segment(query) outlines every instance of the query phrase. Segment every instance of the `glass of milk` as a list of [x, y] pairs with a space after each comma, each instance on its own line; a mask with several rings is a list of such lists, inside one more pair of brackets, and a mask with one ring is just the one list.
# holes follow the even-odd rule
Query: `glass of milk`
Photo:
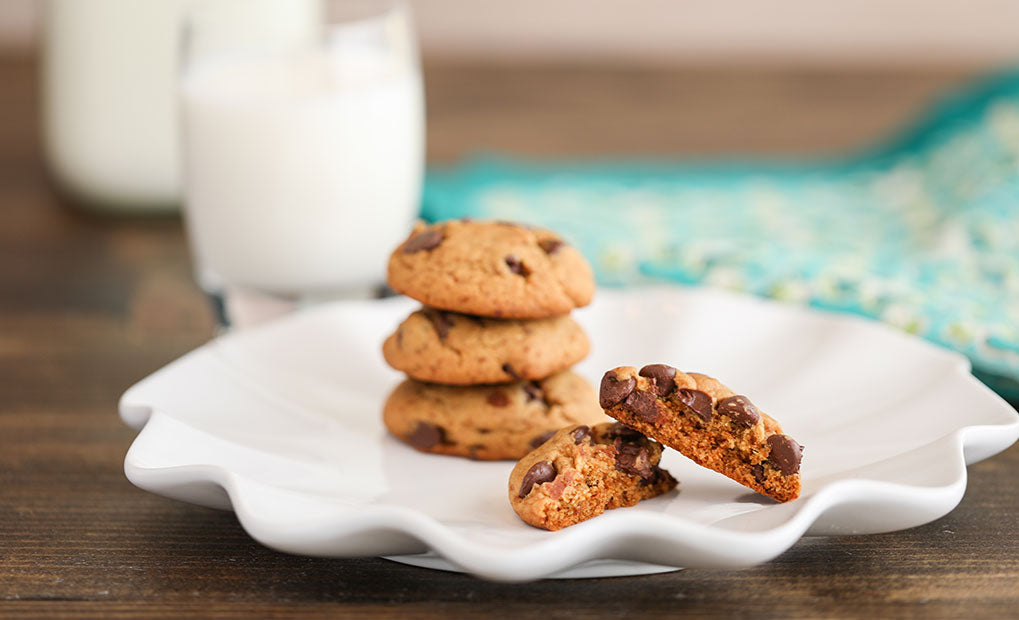
[[[199, 285], [217, 301], [224, 324], [244, 327], [310, 302], [339, 297], [368, 296], [383, 287], [388, 254], [407, 234], [419, 210], [424, 148], [424, 109], [421, 77], [409, 12], [404, 3], [301, 0], [217, 0], [197, 6], [185, 19], [181, 98], [185, 218]], [[282, 22], [241, 24], [250, 4], [279, 5]]]

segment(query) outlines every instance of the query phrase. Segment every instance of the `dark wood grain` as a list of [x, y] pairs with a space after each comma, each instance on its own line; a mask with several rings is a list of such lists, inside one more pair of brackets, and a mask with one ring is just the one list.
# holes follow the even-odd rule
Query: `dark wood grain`
[[[486, 583], [465, 576], [408, 567], [378, 559], [334, 560], [286, 556], [253, 543], [232, 515], [163, 499], [132, 487], [122, 474], [122, 461], [133, 435], [116, 417], [116, 401], [125, 387], [210, 337], [213, 319], [193, 283], [181, 226], [175, 219], [117, 220], [80, 213], [62, 202], [47, 184], [38, 148], [34, 67], [29, 59], [0, 59], [0, 398], [0, 617], [277, 617], [334, 616], [430, 618], [456, 616], [584, 618], [609, 616], [898, 617], [1014, 617], [1019, 607], [1019, 447], [971, 467], [967, 495], [951, 514], [927, 526], [885, 535], [805, 539], [771, 563], [742, 571], [694, 570], [638, 578], [556, 581], [511, 585]], [[482, 148], [538, 155], [590, 155], [598, 153], [708, 153], [726, 151], [801, 153], [858, 145], [900, 122], [933, 92], [964, 77], [948, 70], [831, 73], [814, 71], [475, 66], [446, 64], [429, 66], [429, 152], [433, 161], [447, 161]]]

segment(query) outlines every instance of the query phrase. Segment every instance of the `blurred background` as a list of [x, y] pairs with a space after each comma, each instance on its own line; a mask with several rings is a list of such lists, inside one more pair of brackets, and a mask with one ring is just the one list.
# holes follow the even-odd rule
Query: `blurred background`
[[[529, 0], [512, 3], [484, 0], [466, 3], [453, 0], [412, 0], [424, 56], [431, 58], [465, 57], [474, 59], [637, 62], [657, 64], [678, 62], [749, 63], [775, 62], [814, 65], [830, 63], [873, 66], [950, 64], [955, 65], [995, 65], [1019, 57], [1019, 44], [1013, 27], [1019, 20], [1019, 6], [1008, 0], [937, 1], [911, 0], [834, 0], [822, 3], [805, 0], [737, 0], [701, 1], [639, 0], [621, 5], [610, 0], [563, 0], [553, 3]], [[43, 2], [36, 0], [6, 0], [0, 4], [0, 44], [6, 50], [29, 50], [37, 37]]]
[[[717, 2], [654, 0], [627, 2], [568, 0], [552, 3], [529, 0], [513, 3], [485, 0], [465, 3], [452, 0], [411, 0], [424, 64], [428, 71], [429, 135], [444, 138], [428, 141], [428, 161], [449, 161], [472, 151], [501, 150], [525, 154], [656, 153], [792, 153], [835, 150], [873, 141], [904, 122], [944, 86], [1019, 59], [1019, 41], [1012, 26], [1019, 21], [1019, 4], [1005, 0], [942, 1], [904, 0], [842, 0], [820, 3], [803, 0], [722, 0]], [[31, 55], [38, 45], [45, 3], [41, 0], [6, 0], [0, 4], [0, 54]], [[481, 120], [489, 107], [508, 106], [515, 110], [497, 125]], [[456, 121], [448, 118], [447, 96], [473, 104], [455, 105]], [[614, 116], [610, 125], [603, 121], [619, 104], [633, 113]], [[520, 127], [545, 122], [542, 132], [522, 133]], [[470, 127], [470, 144], [459, 140], [459, 128]], [[803, 103], [797, 110], [788, 105], [789, 96]], [[676, 123], [677, 113], [698, 120]], [[607, 74], [619, 81], [604, 82]], [[441, 71], [455, 65], [458, 72]]]
[[[1019, 81], [1007, 71], [1019, 57], [1019, 3], [1006, 0], [838, 0], [820, 3], [806, 0], [636, 1], [495, 1], [411, 0], [427, 101], [423, 216], [432, 219], [473, 215], [517, 218], [560, 229], [589, 256], [603, 285], [664, 281], [715, 286], [877, 318], [969, 355], [982, 373], [1008, 381], [998, 388], [1019, 395], [1019, 317], [1019, 257], [1016, 209]], [[25, 191], [33, 201], [72, 211], [81, 201], [62, 199], [47, 175], [40, 140], [43, 1], [7, 0], [0, 4], [0, 66], [7, 123], [2, 129], [7, 169], [6, 192]], [[204, 316], [193, 299], [187, 311], [172, 311], [181, 302], [141, 304], [155, 325]], [[167, 281], [151, 268], [133, 271], [128, 297], [141, 291], [165, 302]], [[174, 274], [189, 267], [182, 231], [169, 224], [161, 232]], [[196, 293], [185, 277], [172, 286]], [[132, 240], [139, 254], [157, 253]], [[25, 209], [11, 221], [34, 217]], [[78, 103], [64, 100], [70, 115]], [[777, 174], [773, 166], [794, 166]]]

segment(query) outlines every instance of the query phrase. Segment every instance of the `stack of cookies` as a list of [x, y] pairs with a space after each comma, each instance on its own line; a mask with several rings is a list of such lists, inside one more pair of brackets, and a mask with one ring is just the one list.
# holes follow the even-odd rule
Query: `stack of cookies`
[[568, 369], [587, 355], [590, 346], [586, 335], [568, 313], [589, 303], [594, 291], [593, 273], [581, 254], [553, 233], [504, 222], [458, 221], [421, 225], [391, 254], [387, 280], [393, 289], [425, 304], [410, 315], [384, 343], [383, 352], [388, 365], [409, 375], [391, 394], [384, 408], [384, 422], [391, 433], [420, 451], [486, 460], [520, 459], [564, 426], [599, 423], [605, 419], [592, 386]]

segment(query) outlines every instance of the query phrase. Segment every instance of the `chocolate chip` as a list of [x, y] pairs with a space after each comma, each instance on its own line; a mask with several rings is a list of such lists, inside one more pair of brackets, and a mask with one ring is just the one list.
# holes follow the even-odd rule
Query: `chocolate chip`
[[519, 275], [526, 276], [530, 275], [530, 271], [516, 255], [507, 255], [504, 260], [511, 272]]
[[575, 445], [579, 445], [582, 441], [592, 436], [592, 433], [590, 427], [586, 425], [581, 425], [572, 432], [571, 436], [573, 437]]
[[555, 430], [551, 430], [537, 436], [531, 440], [530, 445], [532, 449], [539, 447], [549, 440], [556, 432]]
[[771, 452], [768, 460], [780, 470], [783, 475], [791, 475], [796, 474], [799, 470], [802, 453], [802, 447], [797, 442], [787, 435], [776, 434], [768, 437], [767, 442], [771, 449]]
[[644, 435], [635, 429], [624, 424], [616, 422], [604, 432], [606, 438], [620, 439], [627, 442], [636, 442], [643, 439]]
[[497, 407], [506, 407], [509, 403], [509, 398], [502, 390], [494, 390], [488, 394], [486, 400], [488, 404]]
[[657, 406], [657, 400], [653, 393], [637, 390], [633, 390], [627, 397], [624, 404], [639, 420], [650, 423], [656, 422], [659, 416], [659, 410]]
[[439, 245], [443, 240], [443, 236], [441, 232], [437, 230], [428, 230], [411, 237], [405, 244], [402, 251], [405, 255], [433, 249]]
[[547, 461], [542, 461], [532, 466], [524, 475], [519, 493], [520, 498], [526, 497], [531, 491], [534, 485], [549, 482], [555, 479], [557, 474], [553, 464]]
[[426, 317], [432, 324], [441, 339], [444, 340], [448, 336], [450, 328], [454, 326], [455, 322], [451, 313], [433, 308], [427, 308], [422, 311]]
[[762, 464], [758, 463], [759, 464], [754, 464], [751, 468], [751, 472], [754, 478], [759, 484], [763, 484], [765, 480], [764, 468]]
[[640, 376], [646, 377], [652, 380], [655, 392], [659, 397], [665, 397], [672, 393], [676, 386], [675, 382], [676, 368], [663, 364], [651, 364], [643, 367], [639, 372]]
[[531, 402], [535, 400], [540, 400], [547, 406], [548, 404], [545, 398], [544, 392], [536, 382], [532, 381], [523, 384], [522, 388], [526, 396], [526, 402]]
[[661, 482], [669, 475], [658, 466], [652, 468], [652, 476], [649, 478], [645, 478], [641, 480], [641, 486], [647, 486]]
[[411, 445], [420, 450], [427, 450], [444, 441], [444, 432], [442, 428], [426, 422], [418, 422], [415, 429], [406, 439]]
[[650, 479], [655, 475], [650, 461], [650, 457], [646, 447], [635, 443], [626, 443], [618, 442], [615, 466], [616, 469], [632, 475], [636, 475], [646, 480]]
[[708, 394], [702, 391], [684, 388], [679, 390], [677, 394], [680, 401], [697, 415], [704, 421], [710, 421], [712, 417], [712, 399]]
[[501, 367], [503, 371], [513, 379], [518, 381], [522, 379], [522, 378], [509, 363], [504, 363]]
[[538, 244], [546, 254], [552, 255], [558, 252], [565, 244], [564, 242], [558, 239], [543, 239], [538, 242]]
[[760, 412], [757, 408], [747, 397], [740, 395], [735, 395], [718, 401], [717, 410], [719, 414], [729, 416], [736, 423], [746, 427], [754, 426], [761, 418]]
[[479, 444], [473, 444], [468, 447], [468, 457], [473, 460], [479, 460], [480, 456], [479, 451], [484, 449], [486, 447], [480, 444]]
[[603, 377], [600, 387], [600, 404], [603, 409], [608, 409], [624, 401], [627, 397], [636, 387], [636, 380], [632, 377], [622, 381], [618, 379], [614, 371], [609, 370]]

